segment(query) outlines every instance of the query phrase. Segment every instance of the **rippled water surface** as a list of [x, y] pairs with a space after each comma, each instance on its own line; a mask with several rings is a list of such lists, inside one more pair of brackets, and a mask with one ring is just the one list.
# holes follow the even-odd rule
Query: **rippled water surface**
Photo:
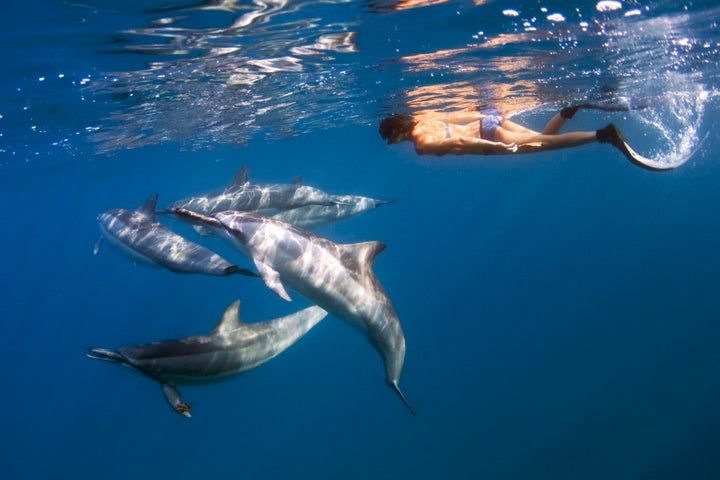
[[[715, 213], [720, 205], [717, 126], [720, 77], [720, 8], [712, 1], [535, 2], [483, 1], [93, 1], [82, 3], [45, 0], [9, 7], [0, 20], [0, 53], [5, 72], [0, 81], [0, 199], [2, 203], [2, 339], [3, 478], [406, 478], [500, 479], [719, 478], [720, 319], [720, 228]], [[315, 230], [338, 244], [377, 240], [388, 245], [372, 266], [398, 313], [408, 345], [400, 386], [420, 416], [414, 418], [385, 384], [382, 363], [365, 338], [332, 316], [274, 361], [225, 383], [181, 388], [183, 399], [194, 404], [192, 420], [173, 414], [155, 383], [127, 369], [85, 358], [87, 347], [109, 348], [209, 333], [231, 301], [241, 299], [240, 318], [249, 323], [283, 316], [309, 305], [297, 293], [287, 304], [254, 278], [183, 275], [134, 263], [105, 246], [92, 255], [98, 237], [97, 214], [111, 208], [136, 208], [155, 192], [162, 204], [224, 186], [243, 165], [253, 183], [290, 183], [294, 179], [337, 195], [360, 195], [392, 202]], [[674, 169], [657, 173], [638, 168], [606, 144], [518, 156], [417, 156], [410, 144], [386, 145], [376, 132], [381, 118], [394, 113], [449, 114], [493, 104], [514, 121], [538, 129], [563, 106], [587, 102], [605, 109], [581, 109], [564, 129], [593, 130], [615, 122], [636, 151]], [[203, 237], [172, 218], [162, 222], [248, 269], [254, 265], [217, 238]]]

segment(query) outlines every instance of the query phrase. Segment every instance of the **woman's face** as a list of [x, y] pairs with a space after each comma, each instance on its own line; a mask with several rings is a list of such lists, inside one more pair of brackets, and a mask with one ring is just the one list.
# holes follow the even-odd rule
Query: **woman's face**
[[389, 135], [387, 139], [387, 143], [390, 145], [398, 143], [403, 141], [407, 139], [407, 137], [404, 132], [399, 131], [395, 131], [390, 135]]

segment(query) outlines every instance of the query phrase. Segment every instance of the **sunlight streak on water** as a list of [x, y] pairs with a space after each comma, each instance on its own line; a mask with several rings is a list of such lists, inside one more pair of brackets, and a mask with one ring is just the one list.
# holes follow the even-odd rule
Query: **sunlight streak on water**
[[[93, 135], [92, 140], [98, 143], [100, 152], [107, 152], [120, 148], [132, 148], [174, 140], [192, 150], [220, 143], [243, 145], [255, 136], [283, 137], [318, 128], [328, 114], [334, 116], [351, 109], [358, 87], [348, 61], [341, 57], [358, 51], [354, 22], [320, 23], [318, 18], [296, 14], [311, 13], [318, 7], [310, 2], [264, 1], [257, 0], [250, 12], [232, 3], [223, 4], [221, 9], [242, 14], [226, 27], [207, 25], [202, 28], [181, 28], [171, 19], [159, 22], [160, 26], [126, 31], [131, 34], [167, 38], [169, 44], [131, 45], [126, 49], [150, 55], [160, 51], [181, 56], [175, 60], [154, 62], [144, 71], [115, 72], [92, 86], [94, 94], [108, 97], [119, 106], [106, 120], [107, 128]], [[345, 93], [346, 105], [333, 101], [338, 93]], [[197, 10], [182, 11], [192, 16]], [[329, 4], [342, 2], [323, 2], [327, 9]]]

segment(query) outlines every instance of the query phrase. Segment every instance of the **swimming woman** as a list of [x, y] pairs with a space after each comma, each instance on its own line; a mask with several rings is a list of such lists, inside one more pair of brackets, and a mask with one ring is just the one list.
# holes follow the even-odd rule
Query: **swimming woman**
[[428, 116], [391, 115], [380, 122], [379, 134], [390, 144], [406, 141], [413, 142], [417, 154], [432, 154], [440, 156], [447, 154], [474, 154], [487, 155], [517, 153], [526, 153], [574, 147], [595, 142], [609, 143], [619, 150], [632, 162], [638, 163], [636, 158], [626, 144], [617, 128], [612, 124], [595, 131], [580, 131], [565, 133], [558, 133], [566, 121], [572, 118], [580, 106], [565, 107], [549, 121], [542, 132], [532, 130], [504, 118], [497, 109], [485, 106], [474, 112], [442, 115], [438, 117]]

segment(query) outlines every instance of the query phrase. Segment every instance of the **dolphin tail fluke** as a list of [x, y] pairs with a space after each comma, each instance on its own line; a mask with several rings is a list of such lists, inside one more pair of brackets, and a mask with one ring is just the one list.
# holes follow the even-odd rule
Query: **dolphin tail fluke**
[[418, 417], [417, 413], [409, 403], [408, 401], [400, 389], [396, 381], [394, 382], [388, 382], [389, 386], [395, 391], [404, 403], [405, 405], [414, 416]]
[[124, 357], [118, 353], [114, 351], [100, 348], [90, 348], [87, 355], [90, 358], [117, 363], [127, 363]]

